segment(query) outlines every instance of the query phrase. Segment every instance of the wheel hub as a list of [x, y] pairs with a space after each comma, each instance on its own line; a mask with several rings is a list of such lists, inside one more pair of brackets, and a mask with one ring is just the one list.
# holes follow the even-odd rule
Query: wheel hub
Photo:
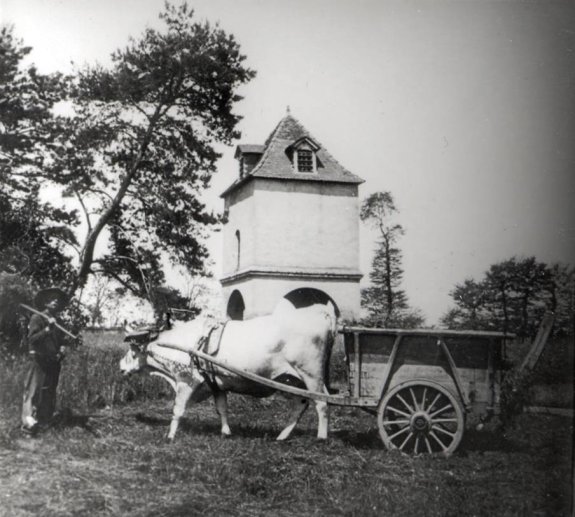
[[426, 432], [429, 428], [429, 422], [430, 422], [428, 417], [425, 413], [421, 412], [417, 412], [412, 416], [410, 424], [412, 431], [417, 432]]

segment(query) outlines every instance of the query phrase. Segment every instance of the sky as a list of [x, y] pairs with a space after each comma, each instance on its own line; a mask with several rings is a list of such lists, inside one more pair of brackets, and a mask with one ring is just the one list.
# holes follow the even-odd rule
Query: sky
[[[239, 91], [245, 97], [234, 110], [243, 116], [240, 126], [242, 143], [262, 144], [286, 112], [286, 107], [343, 166], [366, 181], [360, 188], [360, 201], [376, 191], [391, 191], [400, 210], [395, 219], [407, 230], [400, 242], [405, 273], [403, 286], [411, 303], [426, 315], [428, 324], [435, 324], [453, 303], [448, 293], [466, 278], [480, 279], [491, 264], [516, 256], [534, 256], [543, 262], [575, 264], [575, 89], [575, 1], [483, 0], [402, 0], [199, 0], [188, 2], [199, 18], [219, 23], [224, 30], [234, 34], [257, 77]], [[0, 0], [0, 21], [14, 24], [17, 35], [33, 48], [30, 58], [42, 72], [70, 72], [85, 64], [107, 64], [111, 53], [149, 26], [158, 27], [162, 0]], [[237, 176], [233, 147], [218, 147], [223, 155], [207, 199], [211, 207], [223, 209], [219, 195]], [[367, 282], [376, 236], [362, 224], [360, 235], [360, 268]], [[221, 241], [218, 233], [211, 242], [215, 274], [220, 275]]]

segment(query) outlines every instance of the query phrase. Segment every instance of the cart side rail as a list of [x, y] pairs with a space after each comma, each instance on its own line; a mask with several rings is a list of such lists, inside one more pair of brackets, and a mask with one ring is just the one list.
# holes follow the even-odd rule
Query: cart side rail
[[341, 326], [337, 331], [342, 334], [352, 333], [389, 335], [416, 336], [451, 337], [485, 337], [494, 338], [513, 339], [517, 336], [512, 333], [508, 333], [492, 331], [459, 330], [437, 329], [387, 329], [370, 327], [352, 326]]

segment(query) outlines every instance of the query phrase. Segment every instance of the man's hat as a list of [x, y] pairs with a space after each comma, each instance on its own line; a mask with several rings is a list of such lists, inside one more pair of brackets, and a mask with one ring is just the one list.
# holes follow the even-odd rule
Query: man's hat
[[36, 307], [40, 309], [44, 309], [47, 303], [54, 299], [58, 299], [58, 306], [57, 310], [61, 310], [67, 305], [68, 298], [65, 292], [59, 288], [55, 287], [51, 287], [39, 291], [35, 298], [35, 303]]

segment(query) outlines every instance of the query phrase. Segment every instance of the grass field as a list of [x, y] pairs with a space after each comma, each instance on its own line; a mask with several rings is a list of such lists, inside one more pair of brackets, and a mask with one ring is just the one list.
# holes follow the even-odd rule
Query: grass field
[[[43, 516], [353, 516], [571, 516], [573, 478], [572, 459], [573, 421], [563, 417], [522, 414], [505, 430], [492, 429], [482, 433], [469, 432], [453, 457], [408, 457], [384, 449], [379, 437], [375, 417], [356, 408], [331, 408], [330, 440], [321, 443], [315, 439], [317, 416], [310, 408], [288, 442], [274, 441], [287, 419], [285, 400], [279, 396], [261, 400], [230, 395], [230, 422], [235, 436], [224, 439], [219, 436], [219, 420], [210, 401], [189, 408], [173, 445], [165, 441], [173, 402], [166, 382], [143, 377], [121, 380], [117, 365], [122, 352], [118, 339], [99, 339], [70, 354], [65, 363], [60, 388], [60, 407], [65, 408], [54, 427], [36, 439], [23, 438], [18, 429], [21, 391], [26, 361], [0, 362], [0, 517]], [[342, 378], [341, 357], [335, 356], [334, 378]]]
[[373, 416], [353, 408], [332, 408], [330, 441], [320, 442], [315, 439], [316, 415], [311, 409], [288, 442], [280, 443], [273, 441], [286, 417], [282, 397], [258, 400], [231, 395], [230, 400], [233, 437], [225, 439], [219, 436], [219, 421], [210, 402], [190, 408], [173, 445], [164, 441], [171, 412], [171, 401], [166, 399], [106, 409], [91, 417], [75, 413], [64, 414], [56, 426], [37, 439], [22, 438], [17, 430], [17, 407], [5, 408], [0, 421], [0, 515], [10, 517], [34, 515], [51, 516], [192, 516], [199, 515], [234, 516], [353, 516], [570, 515], [572, 478], [571, 459], [572, 423], [566, 418], [522, 415], [509, 432], [469, 433], [457, 453], [448, 459], [433, 457], [408, 457], [382, 449]]

